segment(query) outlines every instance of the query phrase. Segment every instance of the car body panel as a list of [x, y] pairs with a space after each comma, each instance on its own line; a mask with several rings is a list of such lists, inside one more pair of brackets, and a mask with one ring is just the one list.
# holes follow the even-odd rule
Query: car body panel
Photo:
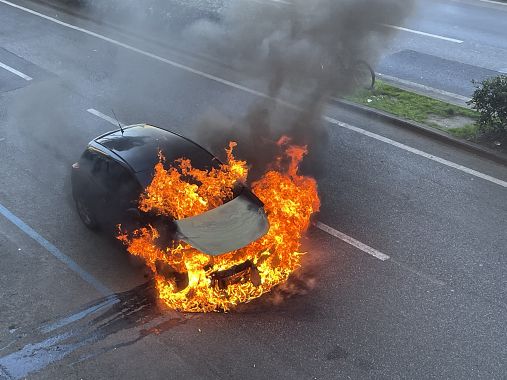
[[254, 201], [248, 195], [241, 194], [232, 200], [220, 206], [199, 215], [175, 221], [181, 239], [200, 251], [209, 255], [216, 256], [242, 248], [247, 245], [265, 235], [269, 229], [269, 223], [262, 207], [259, 203]]
[[[142, 193], [152, 181], [155, 166], [159, 161], [159, 151], [163, 154], [168, 163], [183, 157], [190, 159], [194, 167], [203, 170], [207, 170], [220, 164], [219, 160], [204, 148], [184, 137], [172, 132], [146, 124], [138, 124], [106, 133], [91, 141], [72, 172], [72, 187], [74, 198], [86, 201], [95, 214], [98, 224], [108, 230], [115, 229], [117, 224], [127, 225], [140, 222], [132, 219], [132, 209], [137, 210], [138, 201]], [[151, 223], [162, 222], [168, 226], [174, 223], [180, 237], [189, 244], [207, 254], [217, 255], [238, 249], [256, 240], [266, 233], [269, 227], [262, 203], [245, 185], [238, 184], [239, 193], [235, 188], [235, 198], [219, 207], [197, 216], [176, 221], [147, 213], [140, 213], [142, 219]]]

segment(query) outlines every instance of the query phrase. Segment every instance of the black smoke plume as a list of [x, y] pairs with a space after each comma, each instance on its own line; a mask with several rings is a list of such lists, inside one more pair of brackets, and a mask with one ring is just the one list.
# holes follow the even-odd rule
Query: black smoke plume
[[358, 85], [353, 69], [360, 60], [369, 62], [373, 68], [393, 31], [382, 24], [400, 24], [412, 9], [412, 1], [402, 0], [292, 0], [288, 1], [252, 0], [233, 1], [222, 9], [220, 21], [199, 21], [188, 30], [193, 42], [207, 53], [218, 57], [245, 75], [261, 91], [268, 96], [252, 104], [248, 113], [238, 120], [228, 120], [214, 112], [204, 115], [199, 127], [210, 147], [216, 152], [221, 151], [230, 139], [238, 141], [241, 158], [249, 159], [260, 172], [278, 151], [274, 143], [281, 135], [287, 135], [297, 144], [308, 146], [311, 153], [310, 162], [318, 160], [317, 154], [327, 140], [326, 129], [322, 120], [323, 111], [330, 96], [340, 96], [355, 90]]

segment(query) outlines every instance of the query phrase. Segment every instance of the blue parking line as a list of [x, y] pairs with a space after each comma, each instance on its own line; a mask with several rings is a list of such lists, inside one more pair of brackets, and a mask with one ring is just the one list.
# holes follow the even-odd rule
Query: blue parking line
[[0, 203], [0, 213], [8, 220], [16, 226], [27, 235], [34, 240], [56, 258], [64, 264], [86, 282], [96, 289], [100, 293], [105, 296], [112, 294], [112, 291], [93, 276], [81, 267], [74, 261], [63, 253], [56, 247], [39, 234], [32, 228], [11, 212]]

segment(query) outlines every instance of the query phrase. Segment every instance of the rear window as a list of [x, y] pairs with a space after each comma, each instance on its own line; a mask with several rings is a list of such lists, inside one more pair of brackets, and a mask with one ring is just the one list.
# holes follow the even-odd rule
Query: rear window
[[212, 163], [214, 157], [209, 152], [190, 141], [173, 133], [158, 128], [144, 125], [126, 128], [123, 134], [120, 132], [114, 132], [97, 140], [97, 142], [104, 146], [115, 153], [131, 166], [135, 172], [152, 171], [158, 160], [158, 154], [161, 150], [168, 163], [183, 157], [190, 159], [195, 167], [205, 169], [209, 169]]

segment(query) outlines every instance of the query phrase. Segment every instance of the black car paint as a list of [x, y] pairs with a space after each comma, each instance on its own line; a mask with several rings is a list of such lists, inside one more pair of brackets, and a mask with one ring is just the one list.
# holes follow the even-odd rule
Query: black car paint
[[[187, 157], [197, 164], [199, 168], [207, 169], [212, 166], [215, 159], [213, 155], [202, 147], [183, 137], [172, 132], [156, 127], [144, 125], [136, 125], [124, 128], [123, 134], [120, 130], [111, 131], [91, 141], [72, 171], [72, 190], [74, 199], [84, 202], [93, 215], [94, 219], [101, 228], [110, 230], [120, 223], [131, 222], [132, 216], [136, 213], [129, 213], [128, 209], [137, 209], [137, 202], [141, 194], [151, 181], [155, 164], [158, 160], [159, 150], [169, 162], [181, 157]], [[130, 163], [135, 156], [135, 167]]]
[[[157, 127], [146, 125], [134, 125], [123, 128], [123, 132], [119, 129], [104, 134], [91, 141], [72, 171], [72, 190], [74, 199], [85, 203], [91, 212], [99, 228], [114, 232], [118, 224], [129, 226], [150, 223], [157, 225], [167, 234], [162, 238], [166, 244], [176, 229], [170, 218], [162, 218], [154, 215], [138, 212], [137, 203], [142, 193], [151, 182], [155, 165], [159, 160], [160, 151], [168, 163], [183, 157], [190, 159], [194, 167], [206, 170], [221, 163], [218, 159], [203, 147], [188, 139], [175, 133]], [[261, 206], [262, 202], [246, 187], [241, 186], [240, 192], [247, 194], [250, 199]]]

